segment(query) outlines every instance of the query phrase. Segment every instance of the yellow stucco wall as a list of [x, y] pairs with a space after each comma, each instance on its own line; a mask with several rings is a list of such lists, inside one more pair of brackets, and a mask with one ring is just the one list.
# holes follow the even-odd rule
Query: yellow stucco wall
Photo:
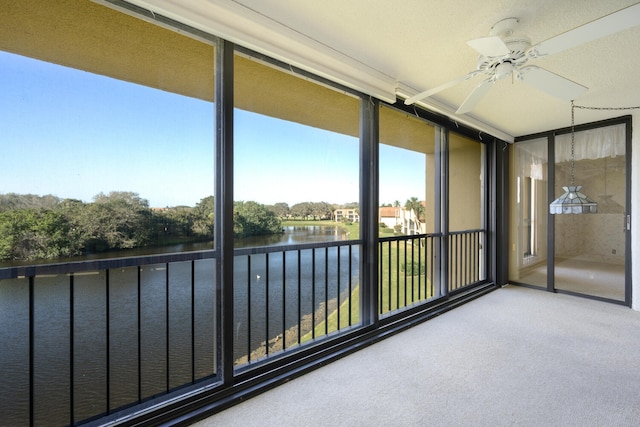
[[449, 137], [449, 229], [452, 231], [478, 229], [482, 228], [482, 202], [484, 195], [484, 187], [486, 183], [482, 180], [484, 158], [482, 154], [483, 144], [452, 132]]
[[6, 51], [151, 87], [210, 101], [214, 99], [214, 49], [212, 45], [144, 21], [87, 0], [4, 0], [0, 17], [0, 50]]

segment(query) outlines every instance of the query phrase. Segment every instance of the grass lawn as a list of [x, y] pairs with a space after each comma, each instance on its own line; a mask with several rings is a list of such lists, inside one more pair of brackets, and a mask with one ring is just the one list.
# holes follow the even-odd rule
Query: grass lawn
[[[427, 260], [426, 251], [422, 250], [418, 260], [417, 249], [414, 248], [414, 259], [410, 259], [411, 243], [406, 243], [393, 241], [381, 245], [381, 268], [379, 272], [381, 286], [379, 287], [381, 308], [381, 314], [388, 313], [427, 299], [433, 297], [433, 290], [431, 284], [426, 275], [425, 267]], [[301, 342], [311, 340], [313, 336], [318, 337], [349, 327], [349, 310], [351, 310], [351, 325], [358, 325], [360, 321], [360, 299], [359, 286], [355, 285], [351, 293], [351, 305], [346, 297], [337, 308], [335, 301], [329, 303], [326, 323], [324, 314], [316, 321], [313, 333], [310, 331], [301, 337]], [[360, 233], [360, 223], [344, 223], [327, 220], [308, 221], [300, 220], [288, 220], [282, 222], [282, 226], [338, 226], [348, 231], [350, 240], [358, 240]], [[379, 227], [379, 237], [390, 237], [394, 235], [394, 230], [388, 227]], [[408, 251], [407, 259], [404, 258], [405, 251]], [[341, 322], [338, 328], [338, 317]]]
[[[391, 242], [391, 245], [382, 245], [382, 269], [379, 273], [380, 275], [379, 300], [381, 304], [381, 314], [385, 314], [433, 297], [433, 289], [430, 282], [425, 273], [425, 264], [426, 260], [423, 253], [420, 261], [415, 259], [413, 263], [404, 261], [404, 245], [398, 246], [398, 242]], [[353, 288], [351, 295], [351, 306], [347, 298], [342, 301], [338, 309], [330, 303], [326, 323], [323, 316], [315, 325], [314, 333], [309, 332], [301, 337], [301, 343], [310, 340], [312, 336], [319, 337], [353, 325], [358, 325], [360, 320], [360, 304], [359, 285]], [[349, 310], [351, 310], [351, 322], [349, 325]], [[338, 318], [341, 323], [338, 329]]]
[[[314, 335], [311, 331], [301, 337], [301, 343], [311, 340], [313, 336], [318, 337], [325, 335], [327, 331], [330, 333], [338, 330], [338, 313], [340, 313], [340, 330], [349, 326], [349, 302], [347, 298], [340, 306], [338, 310], [334, 310], [329, 313], [327, 317], [327, 323], [323, 320], [314, 326]], [[358, 325], [360, 321], [359, 310], [360, 306], [359, 293], [359, 286], [357, 286], [352, 290], [351, 297], [351, 325]]]

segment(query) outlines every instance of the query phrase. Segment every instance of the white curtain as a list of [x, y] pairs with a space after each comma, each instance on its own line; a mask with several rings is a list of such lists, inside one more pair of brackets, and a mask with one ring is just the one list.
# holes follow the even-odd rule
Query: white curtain
[[528, 141], [515, 144], [515, 163], [514, 167], [517, 172], [518, 176], [529, 177], [539, 180], [543, 180], [543, 165], [547, 164], [547, 137], [534, 140]]
[[[625, 123], [613, 126], [601, 127], [584, 131], [576, 132], [575, 137], [574, 159], [577, 161], [587, 159], [596, 159], [610, 157], [624, 156], [626, 143], [625, 132]], [[559, 163], [571, 160], [571, 133], [562, 135], [556, 137], [555, 142], [555, 161]]]

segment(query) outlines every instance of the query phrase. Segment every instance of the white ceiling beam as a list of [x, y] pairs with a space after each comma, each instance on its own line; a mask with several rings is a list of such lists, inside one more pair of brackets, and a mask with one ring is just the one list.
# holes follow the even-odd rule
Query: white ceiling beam
[[[510, 143], [514, 142], [514, 136], [474, 118], [467, 114], [455, 114], [455, 108], [439, 102], [431, 98], [427, 98], [414, 103], [427, 109], [446, 116], [456, 122], [475, 129]], [[419, 93], [418, 91], [404, 84], [400, 83], [397, 89], [397, 95], [402, 98], [408, 98]]]

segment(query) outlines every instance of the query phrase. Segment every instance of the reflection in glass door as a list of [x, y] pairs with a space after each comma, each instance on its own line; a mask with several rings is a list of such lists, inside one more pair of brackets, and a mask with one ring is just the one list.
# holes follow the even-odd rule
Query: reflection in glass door
[[625, 124], [619, 124], [575, 133], [574, 162], [571, 161], [571, 134], [555, 137], [555, 197], [563, 193], [562, 187], [570, 185], [572, 168], [575, 185], [582, 185], [581, 191], [597, 203], [597, 213], [587, 214], [566, 214], [554, 215], [555, 226], [554, 241], [554, 289], [621, 301], [625, 301], [625, 285], [626, 189]]
[[511, 281], [540, 287], [547, 287], [547, 221], [548, 203], [547, 188], [548, 184], [547, 173], [548, 156], [547, 151], [548, 141], [546, 137], [518, 143], [513, 146], [511, 161], [511, 189], [510, 200], [512, 200], [510, 226], [511, 245], [509, 260], [509, 277]]
[[[510, 151], [510, 203], [509, 282], [517, 284], [615, 301], [629, 303], [627, 272], [628, 254], [627, 220], [629, 213], [627, 206], [628, 193], [627, 122], [575, 132], [572, 162], [571, 134], [549, 136], [517, 142]], [[571, 185], [572, 163], [575, 186], [582, 186], [581, 191], [597, 203], [597, 212], [585, 214], [550, 214], [549, 203], [564, 193], [563, 187]], [[553, 177], [553, 192], [549, 194], [549, 177]], [[549, 162], [551, 147], [555, 161]]]

